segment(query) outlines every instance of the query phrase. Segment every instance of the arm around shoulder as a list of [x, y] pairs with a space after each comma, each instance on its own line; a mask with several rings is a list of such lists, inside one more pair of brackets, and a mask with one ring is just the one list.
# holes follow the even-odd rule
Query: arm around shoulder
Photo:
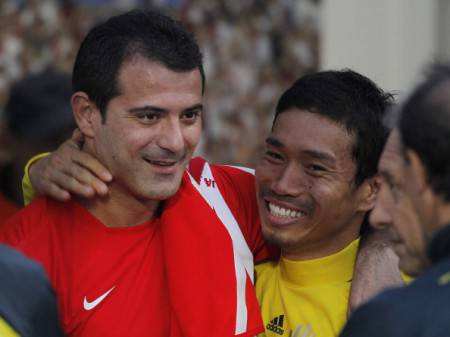
[[60, 201], [65, 201], [69, 200], [72, 194], [81, 196], [85, 198], [90, 198], [96, 195], [106, 195], [108, 192], [107, 182], [111, 181], [112, 177], [109, 171], [92, 155], [81, 149], [83, 140], [83, 136], [80, 131], [75, 131], [71, 139], [66, 141], [54, 152], [49, 155], [43, 154], [35, 157], [27, 164], [25, 174], [23, 181], [23, 191], [27, 203], [37, 195], [45, 195]]
[[384, 230], [378, 230], [368, 233], [367, 237], [362, 238], [355, 266], [349, 301], [349, 314], [362, 304], [363, 304], [383, 290], [390, 287], [404, 285], [398, 265], [398, 257], [392, 249], [389, 243], [389, 233]]

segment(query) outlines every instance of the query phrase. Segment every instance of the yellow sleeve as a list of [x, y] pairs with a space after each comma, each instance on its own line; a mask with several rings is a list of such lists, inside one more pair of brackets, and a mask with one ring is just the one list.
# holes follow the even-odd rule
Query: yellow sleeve
[[25, 206], [31, 202], [36, 196], [36, 194], [31, 183], [31, 181], [29, 175], [29, 168], [35, 163], [39, 160], [49, 155], [50, 153], [48, 152], [46, 153], [39, 154], [31, 158], [27, 163], [24, 170], [24, 176], [22, 180], [22, 189], [24, 201]]
[[415, 278], [409, 275], [402, 271], [400, 271], [400, 274], [403, 281], [406, 285], [408, 285], [414, 281], [415, 279]]

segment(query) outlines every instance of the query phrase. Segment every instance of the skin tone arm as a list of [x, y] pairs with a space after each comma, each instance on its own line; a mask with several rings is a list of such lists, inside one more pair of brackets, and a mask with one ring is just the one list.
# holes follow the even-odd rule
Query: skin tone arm
[[31, 166], [29, 170], [30, 181], [37, 195], [47, 195], [62, 202], [70, 199], [70, 194], [79, 195], [88, 198], [98, 195], [106, 195], [108, 191], [107, 183], [112, 180], [112, 176], [108, 170], [96, 159], [90, 155], [80, 150], [83, 143], [83, 136], [78, 129], [73, 132], [72, 138], [66, 141], [55, 151], [50, 155], [38, 161]]
[[389, 233], [383, 228], [378, 230], [374, 230], [361, 239], [360, 247], [356, 261], [349, 301], [348, 312], [350, 314], [359, 306], [366, 302], [383, 290], [389, 287], [400, 286], [404, 284], [399, 271], [398, 263], [399, 259], [389, 244]]

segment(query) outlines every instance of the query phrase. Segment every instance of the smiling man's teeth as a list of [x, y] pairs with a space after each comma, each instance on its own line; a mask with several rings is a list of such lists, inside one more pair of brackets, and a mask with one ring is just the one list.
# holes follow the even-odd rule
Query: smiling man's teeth
[[269, 203], [269, 209], [271, 214], [278, 217], [284, 217], [293, 218], [295, 219], [301, 217], [303, 214], [300, 212], [294, 210], [281, 207], [271, 203]]
[[165, 166], [171, 166], [175, 164], [175, 162], [167, 162], [151, 160], [146, 159], [146, 161], [154, 165]]
[[156, 161], [151, 162], [157, 165], [164, 166], [170, 166], [174, 164], [172, 163], [162, 162]]

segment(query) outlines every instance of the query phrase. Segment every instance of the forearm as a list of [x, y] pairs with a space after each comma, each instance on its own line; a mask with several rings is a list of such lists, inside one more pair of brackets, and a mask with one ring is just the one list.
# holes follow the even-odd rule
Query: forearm
[[355, 265], [353, 280], [349, 300], [349, 312], [351, 312], [377, 294], [381, 291], [389, 287], [404, 285], [398, 265], [398, 258], [392, 249], [389, 243], [389, 233], [384, 230], [376, 230], [361, 239], [360, 247]]

